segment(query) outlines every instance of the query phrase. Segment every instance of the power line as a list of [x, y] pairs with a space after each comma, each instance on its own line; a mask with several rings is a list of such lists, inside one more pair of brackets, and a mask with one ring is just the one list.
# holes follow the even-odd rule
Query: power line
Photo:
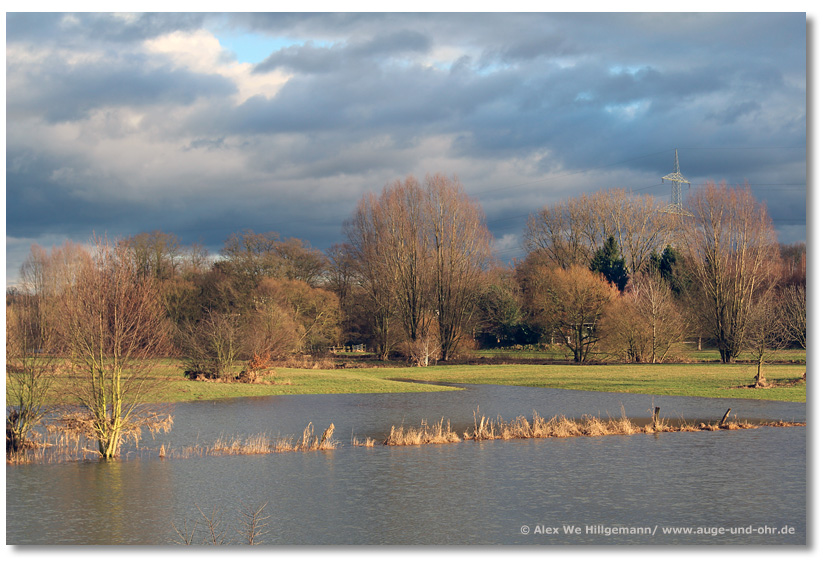
[[506, 187], [498, 188], [471, 194], [472, 197], [477, 197], [500, 191], [508, 190], [547, 181], [584, 173], [594, 170], [606, 168], [657, 155], [670, 151], [669, 150], [633, 157], [617, 162], [588, 168], [580, 170], [552, 176]]
[[[665, 150], [632, 157], [612, 163], [587, 168], [547, 177], [523, 183], [479, 192], [470, 195], [474, 197], [484, 196], [490, 193], [514, 189], [551, 180], [558, 179], [574, 175], [586, 173], [593, 170], [603, 169], [666, 153], [670, 153], [675, 148], [671, 148]], [[806, 146], [766, 146], [762, 147], [679, 147], [680, 149], [695, 150], [761, 150], [784, 149], [806, 149]], [[805, 183], [797, 183], [797, 185], [805, 185]], [[787, 185], [795, 185], [790, 183]]]
[[[765, 187], [788, 186], [803, 186], [805, 189], [795, 189], [798, 191], [805, 191], [806, 183], [750, 183], [749, 187]], [[530, 212], [529, 213], [514, 215], [488, 220], [485, 222], [488, 224], [507, 221], [526, 217], [533, 213]], [[664, 183], [656, 183], [656, 184], [636, 189], [629, 189], [634, 193], [641, 191], [664, 186]], [[777, 190], [775, 189], [761, 189], [765, 191]], [[773, 219], [774, 222], [781, 219]]]

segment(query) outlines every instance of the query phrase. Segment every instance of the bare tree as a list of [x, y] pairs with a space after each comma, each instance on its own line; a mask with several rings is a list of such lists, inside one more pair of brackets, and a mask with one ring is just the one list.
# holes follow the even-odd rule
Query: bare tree
[[240, 356], [243, 349], [243, 325], [239, 313], [206, 310], [205, 315], [197, 321], [186, 321], [178, 327], [178, 342], [185, 359], [187, 375], [194, 379], [228, 379], [234, 375], [234, 367]]
[[221, 253], [224, 258], [219, 264], [235, 281], [239, 291], [246, 294], [257, 287], [263, 278], [273, 278], [301, 280], [313, 286], [319, 285], [325, 271], [328, 261], [323, 253], [313, 248], [305, 241], [294, 238], [281, 240], [276, 232], [256, 233], [251, 230], [246, 230], [241, 233], [232, 234], [226, 241]]
[[140, 275], [132, 258], [123, 246], [111, 246], [107, 241], [96, 239], [91, 257], [84, 260], [73, 282], [66, 285], [61, 295], [61, 319], [59, 325], [63, 339], [73, 360], [83, 374], [70, 389], [88, 414], [92, 433], [97, 440], [100, 456], [108, 459], [118, 455], [123, 436], [137, 434], [146, 420], [146, 412], [141, 410], [141, 405], [150, 388], [149, 373], [155, 362], [154, 358], [166, 349], [167, 327], [163, 310], [153, 279]]
[[485, 217], [479, 205], [468, 197], [456, 177], [451, 179], [439, 174], [425, 177], [426, 199], [425, 210], [429, 228], [427, 234], [431, 243], [434, 271], [432, 277], [440, 353], [443, 360], [448, 360], [453, 356], [475, 309], [484, 277], [490, 266], [492, 237], [485, 224]]
[[303, 281], [295, 280], [278, 280], [267, 278], [262, 281], [255, 292], [256, 311], [271, 311], [275, 305], [296, 327], [296, 341], [297, 347], [308, 349], [336, 344], [339, 337], [339, 302], [335, 293], [319, 288], [313, 288]]
[[661, 212], [659, 206], [650, 195], [635, 195], [623, 189], [610, 189], [592, 194], [569, 199], [564, 203], [545, 208], [529, 217], [524, 237], [524, 246], [528, 252], [542, 252], [553, 264], [567, 269], [574, 265], [587, 266], [595, 252], [613, 235], [621, 256], [625, 261], [629, 274], [633, 274], [644, 267], [652, 253], [661, 250], [671, 238], [675, 226], [672, 217]]
[[806, 348], [806, 320], [807, 316], [806, 297], [806, 290], [805, 285], [790, 285], [783, 289], [781, 293], [779, 303], [781, 311], [780, 319], [784, 324], [787, 337], [792, 341], [798, 343], [801, 347]]
[[160, 280], [170, 279], [178, 273], [182, 260], [182, 249], [178, 238], [174, 235], [155, 230], [150, 233], [141, 233], [121, 241], [132, 255], [138, 272], [144, 276], [151, 276]]
[[254, 545], [260, 544], [260, 537], [266, 533], [269, 524], [268, 521], [272, 516], [264, 512], [268, 503], [266, 502], [256, 506], [243, 504], [239, 512], [240, 526], [237, 531], [237, 533], [243, 544]]
[[600, 275], [596, 274], [581, 266], [573, 266], [568, 269], [543, 267], [537, 268], [530, 287], [532, 308], [539, 314], [545, 324], [560, 336], [564, 344], [571, 350], [575, 362], [583, 364], [590, 356], [592, 351], [603, 335], [601, 320], [608, 308], [618, 297], [618, 290]]
[[351, 245], [338, 243], [331, 246], [326, 252], [329, 263], [326, 269], [326, 284], [327, 288], [336, 294], [340, 302], [341, 309], [346, 307], [350, 295], [355, 285], [356, 277], [356, 264]]
[[54, 383], [53, 356], [49, 353], [51, 337], [49, 328], [44, 328], [38, 320], [39, 306], [38, 301], [34, 295], [29, 293], [22, 293], [11, 297], [7, 295], [6, 318], [6, 439], [7, 456], [22, 450], [29, 446], [29, 434], [42, 419], [47, 411], [46, 401]]
[[57, 358], [61, 350], [59, 338], [56, 334], [59, 323], [59, 306], [56, 302], [64, 288], [75, 281], [78, 268], [88, 259], [88, 254], [78, 245], [68, 242], [61, 247], [47, 251], [39, 245], [32, 245], [30, 253], [21, 268], [21, 286], [15, 294], [7, 297], [6, 318], [6, 353], [7, 453], [19, 451], [28, 445], [28, 437], [33, 428], [42, 420], [47, 410], [46, 401], [54, 383]]
[[394, 344], [394, 340], [391, 335], [394, 312], [393, 302], [394, 298], [391, 288], [392, 277], [383, 263], [380, 241], [381, 235], [373, 211], [376, 206], [371, 197], [362, 199], [354, 215], [344, 226], [345, 233], [350, 242], [350, 251], [353, 262], [356, 282], [363, 291], [364, 312], [370, 327], [376, 352], [381, 360], [386, 360]]
[[773, 291], [768, 291], [759, 297], [752, 305], [745, 338], [745, 347], [754, 354], [757, 370], [755, 377], [755, 382], [758, 387], [766, 384], [766, 380], [763, 372], [765, 364], [769, 361], [776, 351], [785, 347], [787, 338], [785, 324], [781, 317], [778, 295]]
[[528, 252], [540, 252], [553, 264], [565, 269], [575, 265], [588, 265], [592, 253], [584, 232], [583, 214], [577, 201], [570, 201], [565, 204], [546, 207], [535, 214], [529, 216], [524, 237], [524, 246]]
[[264, 502], [256, 505], [248, 505], [241, 502], [241, 507], [238, 511], [234, 540], [229, 534], [228, 524], [224, 518], [222, 510], [216, 506], [207, 511], [195, 504], [199, 516], [191, 520], [184, 518], [181, 524], [171, 523], [175, 534], [173, 540], [176, 544], [189, 545], [211, 545], [240, 544], [257, 545], [261, 543], [261, 538], [267, 533], [271, 516], [266, 510], [268, 503]]
[[220, 251], [224, 259], [218, 263], [225, 272], [234, 278], [240, 291], [246, 293], [254, 289], [263, 277], [272, 277], [284, 275], [283, 265], [277, 253], [277, 244], [280, 236], [277, 232], [256, 233], [251, 230], [246, 230], [241, 233], [234, 233], [226, 239], [224, 248]]
[[346, 230], [365, 290], [370, 293], [380, 323], [376, 325], [388, 333], [391, 319], [396, 319], [401, 326], [407, 347], [419, 347], [418, 340], [430, 340], [435, 328], [442, 359], [449, 359], [453, 354], [470, 318], [481, 276], [489, 264], [491, 238], [479, 207], [468, 198], [458, 180], [441, 175], [427, 176], [423, 184], [411, 176], [387, 185], [380, 196], [368, 195], [361, 200], [351, 221], [347, 223]]
[[744, 347], [746, 331], [754, 302], [758, 296], [772, 287], [777, 281], [776, 262], [780, 260], [773, 226], [764, 205], [755, 200], [748, 185], [736, 187], [708, 182], [703, 189], [691, 195], [688, 206], [694, 216], [683, 218], [686, 249], [690, 272], [700, 300], [695, 308], [702, 313], [703, 322], [716, 340], [723, 364], [733, 362]]
[[325, 254], [314, 248], [306, 241], [295, 238], [291, 238], [276, 243], [276, 253], [284, 263], [284, 278], [302, 281], [314, 287], [320, 285], [329, 262]]
[[610, 346], [630, 361], [658, 363], [665, 360], [670, 353], [685, 337], [687, 330], [686, 324], [676, 304], [670, 288], [658, 272], [640, 272], [635, 275], [621, 298], [620, 303], [612, 307], [605, 322]]

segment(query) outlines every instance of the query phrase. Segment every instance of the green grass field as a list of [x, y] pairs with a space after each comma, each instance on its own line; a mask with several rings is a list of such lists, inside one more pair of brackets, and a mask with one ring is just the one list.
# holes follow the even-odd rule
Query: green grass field
[[710, 397], [761, 399], [800, 402], [806, 402], [806, 381], [797, 382], [806, 371], [805, 365], [768, 365], [765, 370], [766, 376], [776, 387], [764, 389], [738, 388], [752, 383], [756, 368], [748, 364], [707, 364], [574, 365], [500, 365], [438, 366], [403, 371], [410, 373], [406, 377], [423, 381], [430, 381], [546, 387], [591, 391]]
[[[177, 375], [165, 375], [160, 389], [153, 397], [153, 401], [164, 402], [190, 401], [242, 397], [284, 395], [349, 393], [395, 393], [437, 391], [453, 391], [457, 389], [429, 385], [406, 383], [375, 375], [376, 369], [343, 369], [327, 370], [274, 368], [265, 375], [263, 384], [230, 383], [218, 383], [186, 380], [182, 374], [182, 368], [177, 367]], [[397, 368], [397, 370], [408, 371], [408, 368]], [[395, 371], [395, 368], [380, 368]], [[396, 373], [394, 377], [403, 377]]]
[[[540, 350], [528, 349], [521, 350], [505, 349], [498, 349], [478, 350], [474, 352], [477, 356], [489, 358], [516, 358], [522, 360], [543, 360], [570, 361], [572, 357], [571, 352], [563, 346], [557, 345], [547, 349]], [[691, 347], [677, 352], [678, 360], [687, 363], [719, 363], [720, 359], [719, 352], [713, 348], [697, 350]], [[773, 352], [768, 358], [770, 362], [806, 364], [806, 351], [802, 349], [786, 349]], [[754, 355], [744, 352], [738, 358], [739, 362], [753, 361]]]
[[[761, 389], [741, 387], [751, 384], [756, 370], [753, 364], [719, 364], [707, 360], [676, 364], [575, 365], [558, 364], [440, 365], [423, 368], [398, 366], [334, 369], [307, 369], [275, 368], [267, 372], [261, 384], [203, 382], [185, 379], [181, 360], [159, 359], [151, 374], [157, 388], [147, 400], [155, 402], [178, 402], [260, 396], [347, 393], [380, 393], [460, 390], [450, 387], [410, 383], [396, 380], [477, 384], [493, 384], [595, 391], [709, 397], [739, 398], [806, 402], [806, 384], [801, 379], [806, 370], [805, 352], [793, 352], [784, 356], [787, 363], [766, 365], [765, 375], [776, 387]], [[66, 399], [67, 392], [61, 389], [69, 380], [59, 378], [51, 395], [53, 404]]]

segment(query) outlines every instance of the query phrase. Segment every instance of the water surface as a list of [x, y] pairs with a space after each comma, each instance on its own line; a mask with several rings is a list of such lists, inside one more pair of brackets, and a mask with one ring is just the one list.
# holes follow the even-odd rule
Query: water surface
[[[639, 395], [480, 385], [458, 392], [264, 397], [177, 405], [172, 433], [142, 443], [157, 449], [160, 441], [173, 448], [212, 441], [221, 435], [299, 435], [310, 420], [320, 432], [333, 421], [341, 447], [332, 451], [244, 456], [167, 458], [131, 453], [126, 461], [7, 466], [7, 544], [162, 544], [174, 541], [173, 525], [198, 516], [196, 506], [221, 509], [227, 523], [241, 506], [266, 503], [271, 525], [263, 541], [279, 544], [806, 544], [806, 428], [763, 428], [741, 431], [480, 442], [410, 447], [355, 448], [348, 445], [351, 435], [383, 438], [392, 425], [449, 419], [456, 428], [472, 425], [474, 412], [511, 419], [536, 412], [545, 417], [595, 415], [647, 418], [655, 405], [665, 418], [718, 420], [729, 406], [740, 419], [806, 421], [806, 404]], [[706, 528], [709, 534], [663, 532], [667, 526]], [[614, 526], [632, 533], [605, 535]], [[736, 528], [740, 532], [719, 534], [718, 527]], [[782, 527], [794, 527], [793, 534], [776, 534]]]

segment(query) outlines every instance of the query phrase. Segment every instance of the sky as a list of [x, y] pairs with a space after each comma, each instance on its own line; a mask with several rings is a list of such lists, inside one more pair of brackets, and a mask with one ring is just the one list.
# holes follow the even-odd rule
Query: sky
[[806, 241], [807, 22], [805, 13], [425, 13], [211, 13], [91, 14], [7, 13], [6, 24], [6, 280], [13, 285], [33, 242], [47, 248], [71, 240], [84, 243], [94, 234], [116, 238], [157, 230], [176, 235], [182, 244], [199, 243], [216, 255], [230, 234], [248, 229], [304, 239], [321, 251], [344, 240], [342, 226], [362, 196], [405, 176], [440, 172], [456, 177], [483, 208], [501, 260], [523, 256], [521, 241], [528, 214], [578, 195], [618, 187], [668, 200], [672, 184], [661, 179], [672, 171], [677, 148], [681, 173], [693, 184], [683, 187], [684, 198], [707, 180], [750, 185], [756, 197], [766, 203], [782, 243]]

